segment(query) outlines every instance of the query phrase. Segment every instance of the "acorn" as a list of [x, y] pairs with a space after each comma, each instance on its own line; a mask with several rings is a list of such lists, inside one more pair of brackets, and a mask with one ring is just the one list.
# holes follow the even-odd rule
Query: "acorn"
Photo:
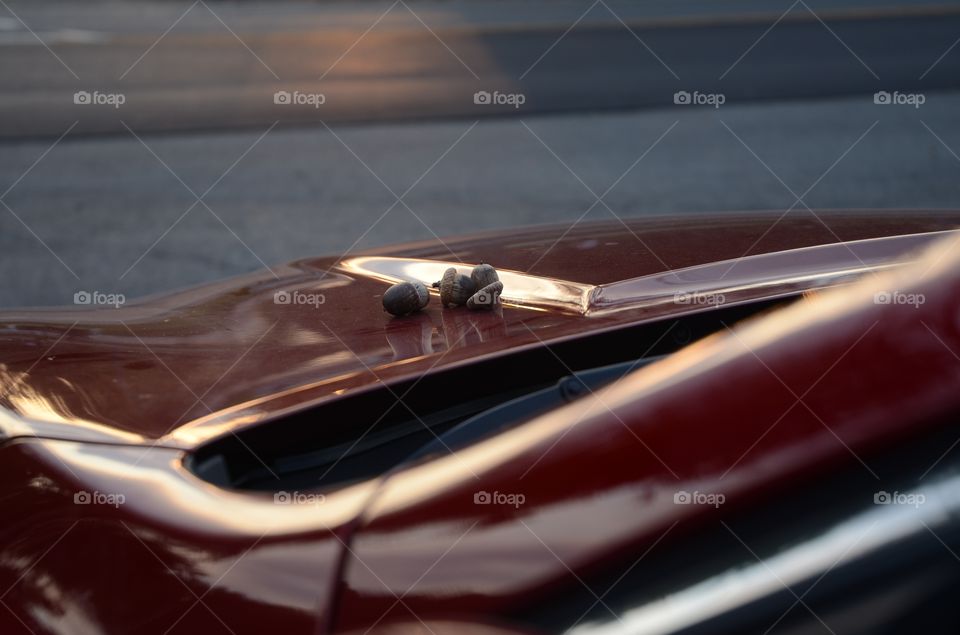
[[429, 294], [425, 285], [418, 281], [394, 283], [382, 296], [382, 303], [385, 310], [395, 316], [403, 316], [418, 311], [426, 306], [429, 301]]
[[487, 264], [480, 264], [473, 268], [471, 274], [471, 278], [476, 289], [481, 289], [495, 282], [499, 281], [499, 277], [494, 267]]
[[498, 280], [482, 288], [467, 300], [467, 307], [472, 310], [489, 310], [494, 308], [499, 302], [503, 288], [503, 284]]
[[445, 271], [439, 285], [441, 301], [444, 307], [452, 307], [465, 305], [467, 301], [476, 291], [476, 287], [470, 277], [459, 273], [456, 268], [451, 267]]

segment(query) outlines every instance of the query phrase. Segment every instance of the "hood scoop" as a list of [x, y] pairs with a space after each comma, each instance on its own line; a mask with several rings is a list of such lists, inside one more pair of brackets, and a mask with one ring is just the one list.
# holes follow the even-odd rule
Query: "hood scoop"
[[[749, 256], [689, 267], [602, 285], [591, 285], [496, 268], [505, 287], [500, 298], [505, 305], [532, 310], [556, 310], [586, 316], [597, 316], [619, 311], [651, 308], [663, 305], [716, 305], [777, 297], [851, 282], [865, 274], [876, 272], [912, 261], [913, 255], [935, 240], [959, 233], [955, 231], [939, 231], [835, 243]], [[337, 267], [346, 273], [380, 280], [391, 284], [405, 280], [422, 282], [429, 287], [451, 266], [467, 276], [474, 265], [425, 259], [368, 256], [343, 259]]]

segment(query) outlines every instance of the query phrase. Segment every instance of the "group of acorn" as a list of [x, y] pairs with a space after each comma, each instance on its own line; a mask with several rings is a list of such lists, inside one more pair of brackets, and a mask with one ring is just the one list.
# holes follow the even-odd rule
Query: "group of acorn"
[[[442, 306], [449, 308], [465, 305], [468, 309], [475, 310], [491, 309], [498, 303], [503, 287], [495, 268], [487, 264], [480, 264], [473, 268], [470, 275], [460, 274], [454, 266], [446, 269], [441, 280], [432, 284], [432, 288], [439, 288]], [[420, 310], [427, 306], [430, 297], [427, 287], [419, 281], [405, 281], [393, 285], [383, 294], [382, 303], [385, 310], [394, 316], [403, 316]]]

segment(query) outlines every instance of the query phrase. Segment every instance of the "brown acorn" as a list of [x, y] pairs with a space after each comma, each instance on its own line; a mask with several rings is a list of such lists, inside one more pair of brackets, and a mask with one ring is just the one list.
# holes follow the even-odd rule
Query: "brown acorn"
[[441, 301], [444, 307], [452, 307], [465, 305], [467, 301], [475, 292], [476, 288], [471, 278], [457, 272], [456, 268], [451, 267], [445, 271], [439, 285]]
[[382, 296], [382, 303], [385, 310], [395, 316], [401, 316], [418, 311], [426, 306], [429, 301], [429, 294], [425, 285], [417, 281], [411, 282], [400, 282], [390, 287]]
[[475, 288], [479, 290], [495, 282], [499, 281], [499, 277], [494, 267], [488, 264], [480, 264], [473, 268], [471, 274], [471, 278], [474, 284]]
[[472, 310], [488, 310], [492, 309], [499, 303], [501, 294], [503, 289], [503, 284], [498, 280], [482, 288], [467, 300], [467, 307]]

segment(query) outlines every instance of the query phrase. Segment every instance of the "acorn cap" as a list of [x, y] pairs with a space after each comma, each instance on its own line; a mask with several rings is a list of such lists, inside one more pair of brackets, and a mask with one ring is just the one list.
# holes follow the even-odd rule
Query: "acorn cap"
[[470, 297], [477, 290], [470, 277], [459, 273], [455, 268], [451, 267], [446, 270], [439, 284], [441, 301], [444, 307], [452, 307], [464, 305]]
[[488, 264], [481, 264], [474, 267], [471, 273], [471, 278], [477, 290], [481, 289], [499, 280], [499, 277], [494, 267]]
[[503, 288], [503, 284], [498, 280], [484, 287], [471, 296], [467, 302], [467, 307], [472, 310], [488, 310], [493, 308], [500, 302], [500, 298]]

